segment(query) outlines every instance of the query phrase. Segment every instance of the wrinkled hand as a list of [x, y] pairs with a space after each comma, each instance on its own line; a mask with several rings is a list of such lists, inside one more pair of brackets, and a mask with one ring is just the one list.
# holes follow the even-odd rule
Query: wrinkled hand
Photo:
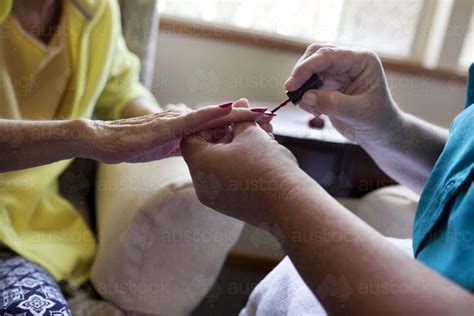
[[353, 141], [361, 143], [379, 140], [386, 133], [394, 126], [401, 123], [401, 115], [390, 94], [381, 62], [375, 53], [366, 50], [311, 44], [295, 66], [290, 77], [285, 84], [287, 90], [291, 91], [298, 88], [316, 72], [323, 78], [324, 84], [320, 89], [307, 91], [300, 102], [301, 108], [316, 115], [323, 113], [328, 115], [332, 123], [344, 136]]
[[[182, 138], [202, 130], [206, 130], [224, 127], [235, 122], [261, 120], [265, 115], [260, 112], [253, 112], [249, 109], [236, 107], [234, 109], [230, 103], [226, 106], [209, 106], [193, 111], [188, 109], [172, 110], [140, 117], [107, 122], [97, 121], [93, 122], [95, 134], [91, 141], [89, 157], [96, 160], [107, 163], [134, 162], [147, 162], [181, 154], [179, 144]], [[240, 100], [236, 103], [247, 103], [247, 100]]]
[[216, 142], [208, 139], [206, 132], [195, 134], [184, 139], [181, 143], [181, 151], [191, 173], [198, 197], [202, 203], [225, 214], [258, 226], [261, 222], [271, 222], [271, 210], [275, 203], [287, 198], [294, 188], [292, 184], [302, 173], [298, 166], [294, 157], [287, 149], [280, 145], [256, 123], [243, 122], [234, 124], [227, 134]]
[[175, 104], [168, 104], [163, 107], [164, 111], [170, 111], [179, 113], [183, 114], [187, 114], [193, 111], [192, 108], [191, 108], [186, 105], [182, 103], [177, 103]]
[[[260, 113], [264, 113], [263, 117], [256, 121], [263, 129], [269, 133], [273, 133], [273, 128], [271, 124], [271, 121], [276, 114], [272, 114], [272, 113], [268, 111], [268, 108], [258, 107], [260, 108], [254, 108], [250, 110], [256, 111]], [[170, 110], [174, 112], [178, 112], [184, 114], [194, 111], [189, 107], [181, 102], [176, 104], [168, 104], [164, 106], [164, 110]], [[249, 108], [248, 100], [242, 99], [232, 105], [235, 108]], [[222, 132], [218, 131], [213, 131], [217, 136]], [[225, 129], [228, 127], [224, 127], [224, 131]]]

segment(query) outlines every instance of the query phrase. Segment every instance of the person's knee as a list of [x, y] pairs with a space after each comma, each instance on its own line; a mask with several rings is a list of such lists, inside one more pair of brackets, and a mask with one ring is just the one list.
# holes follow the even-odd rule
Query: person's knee
[[21, 257], [14, 255], [0, 258], [0, 295], [4, 298], [0, 303], [0, 315], [72, 315], [65, 299], [58, 286], [48, 272], [39, 266]]

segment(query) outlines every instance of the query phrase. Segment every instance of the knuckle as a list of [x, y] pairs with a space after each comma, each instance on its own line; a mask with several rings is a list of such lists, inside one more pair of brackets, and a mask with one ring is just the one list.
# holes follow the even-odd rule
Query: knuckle
[[333, 47], [324, 47], [320, 48], [317, 52], [319, 53], [317, 54], [324, 55], [330, 55], [335, 53], [336, 49]]
[[199, 124], [199, 112], [198, 114], [196, 110], [192, 112], [188, 113], [181, 116], [178, 119], [179, 122], [178, 127], [184, 130], [184, 134], [186, 134], [186, 129], [193, 131]]
[[308, 67], [307, 64], [302, 64], [297, 66], [296, 66], [293, 71], [292, 75], [294, 76], [292, 77], [296, 77], [296, 78], [305, 76], [309, 71], [307, 68]]
[[366, 49], [361, 49], [360, 52], [361, 56], [368, 61], [375, 61], [379, 59], [378, 55], [374, 52], [374, 51]]
[[307, 47], [306, 52], [308, 54], [312, 54], [319, 50], [322, 47], [318, 44], [316, 43], [312, 43]]

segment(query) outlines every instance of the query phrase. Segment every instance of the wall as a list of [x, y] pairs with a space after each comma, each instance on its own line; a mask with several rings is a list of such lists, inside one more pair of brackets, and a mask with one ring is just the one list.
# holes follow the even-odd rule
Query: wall
[[[282, 86], [299, 55], [272, 49], [238, 45], [231, 42], [211, 40], [179, 34], [161, 32], [159, 36], [155, 79], [153, 91], [161, 103], [182, 102], [192, 106], [213, 103], [245, 97], [251, 100], [268, 101], [270, 106], [274, 105], [284, 97]], [[395, 99], [403, 109], [432, 122], [448, 127], [452, 119], [462, 108], [464, 96], [464, 85], [456, 82], [436, 80], [428, 77], [416, 76], [393, 72], [386, 72]]]

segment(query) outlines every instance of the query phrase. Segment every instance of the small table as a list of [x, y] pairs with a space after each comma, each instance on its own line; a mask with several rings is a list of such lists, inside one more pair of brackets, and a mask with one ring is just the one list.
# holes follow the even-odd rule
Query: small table
[[[278, 111], [278, 116], [273, 119], [274, 134], [277, 140], [294, 154], [303, 170], [314, 179], [332, 195], [338, 197], [359, 197], [380, 187], [396, 184], [396, 182], [384, 173], [367, 153], [358, 145], [349, 141], [334, 128], [328, 118], [324, 116], [325, 124], [321, 129], [310, 128], [308, 123], [314, 116], [290, 104]], [[252, 106], [268, 105], [268, 103], [258, 102], [251, 102]]]

